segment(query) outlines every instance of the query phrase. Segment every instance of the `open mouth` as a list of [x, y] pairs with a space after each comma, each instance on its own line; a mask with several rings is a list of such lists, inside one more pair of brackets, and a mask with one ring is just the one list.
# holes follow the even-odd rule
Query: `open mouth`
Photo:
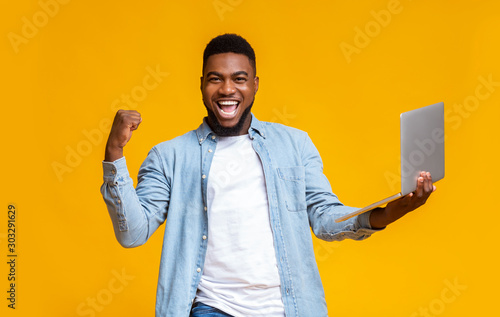
[[216, 102], [218, 106], [220, 111], [223, 115], [232, 116], [237, 113], [236, 112], [240, 102], [236, 100], [221, 100]]

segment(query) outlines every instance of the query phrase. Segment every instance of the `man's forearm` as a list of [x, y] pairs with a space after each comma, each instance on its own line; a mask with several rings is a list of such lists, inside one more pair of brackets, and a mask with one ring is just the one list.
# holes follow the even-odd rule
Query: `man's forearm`
[[374, 228], [382, 228], [395, 221], [424, 204], [432, 192], [436, 190], [436, 188], [432, 183], [431, 173], [422, 171], [417, 180], [417, 189], [413, 192], [401, 198], [387, 204], [385, 208], [375, 208], [370, 215], [370, 225]]
[[383, 228], [407, 214], [409, 211], [406, 209], [400, 208], [396, 205], [398, 201], [389, 203], [385, 208], [378, 207], [372, 211], [369, 218], [371, 227], [375, 229], [379, 229]]
[[105, 153], [105, 158], [104, 160], [108, 162], [112, 162], [122, 157], [123, 157], [123, 148], [107, 144], [106, 146]]
[[370, 218], [369, 217], [370, 224], [373, 229], [380, 229], [384, 228], [389, 224], [398, 219], [389, 219], [389, 218], [386, 212], [385, 208], [378, 207], [371, 211]]

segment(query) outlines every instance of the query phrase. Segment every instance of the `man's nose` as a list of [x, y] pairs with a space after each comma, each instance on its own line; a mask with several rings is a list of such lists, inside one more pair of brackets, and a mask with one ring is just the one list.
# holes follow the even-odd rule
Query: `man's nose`
[[235, 93], [236, 91], [236, 89], [233, 81], [231, 80], [228, 80], [224, 81], [220, 88], [220, 90], [219, 92], [224, 95], [230, 95]]

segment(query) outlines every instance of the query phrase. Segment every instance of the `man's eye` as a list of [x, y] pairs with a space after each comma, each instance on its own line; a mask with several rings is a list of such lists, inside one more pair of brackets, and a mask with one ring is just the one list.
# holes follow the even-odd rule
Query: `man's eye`
[[220, 81], [220, 78], [214, 77], [210, 78], [209, 77], [209, 81], [212, 82], [216, 82]]
[[246, 78], [242, 77], [237, 77], [236, 80], [238, 82], [245, 82], [246, 80]]

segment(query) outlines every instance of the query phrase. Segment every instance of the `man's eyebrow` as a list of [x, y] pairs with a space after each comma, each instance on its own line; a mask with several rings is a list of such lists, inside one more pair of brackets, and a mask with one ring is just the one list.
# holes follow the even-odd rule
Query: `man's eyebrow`
[[232, 76], [234, 76], [243, 75], [248, 76], [248, 73], [245, 71], [238, 71], [232, 74]]
[[222, 74], [218, 72], [214, 71], [211, 71], [207, 73], [207, 77], [211, 76], [212, 75], [220, 77], [222, 77]]
[[[224, 76], [220, 73], [216, 71], [211, 71], [207, 73], [207, 77], [212, 76], [222, 77]], [[245, 71], [238, 71], [231, 74], [232, 77], [242, 75], [248, 76], [248, 73]]]

